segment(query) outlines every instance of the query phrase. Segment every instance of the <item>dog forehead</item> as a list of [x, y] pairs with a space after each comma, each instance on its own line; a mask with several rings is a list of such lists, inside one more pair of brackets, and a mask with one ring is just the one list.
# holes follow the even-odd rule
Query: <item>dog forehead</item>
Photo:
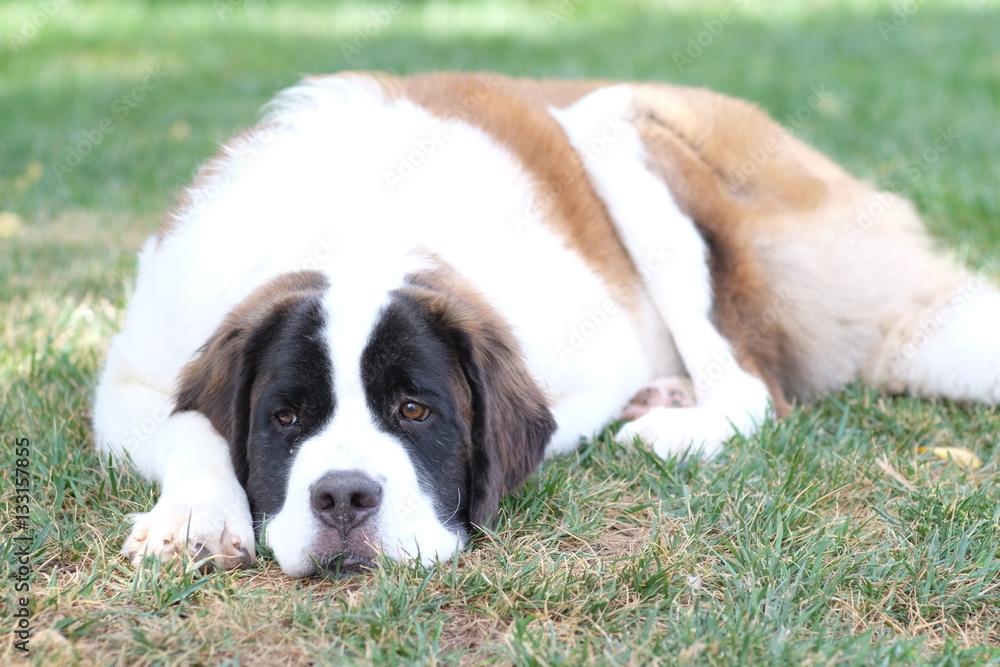
[[404, 277], [400, 275], [374, 275], [370, 272], [353, 280], [331, 278], [331, 286], [324, 299], [326, 345], [332, 362], [332, 385], [337, 407], [331, 418], [322, 429], [303, 442], [297, 453], [292, 476], [300, 477], [298, 483], [308, 485], [328, 471], [354, 469], [364, 471], [383, 484], [398, 476], [411, 477], [413, 473], [407, 454], [398, 439], [382, 430], [372, 413], [363, 375], [363, 357], [385, 316], [386, 308], [390, 303], [392, 290], [402, 284]]
[[[423, 267], [426, 261], [418, 256], [404, 256], [393, 262], [380, 262], [380, 267], [357, 267], [356, 273], [349, 273], [345, 262], [330, 278], [330, 285], [323, 299], [324, 327], [322, 334], [330, 360], [331, 384], [337, 407], [327, 425], [304, 443], [297, 458], [308, 458], [313, 455], [311, 443], [324, 441], [322, 449], [339, 448], [342, 457], [336, 460], [323, 456], [326, 461], [314, 470], [360, 468], [377, 473], [377, 457], [381, 455], [394, 459], [405, 452], [396, 438], [386, 433], [372, 413], [371, 398], [368, 394], [371, 378], [366, 378], [365, 358], [373, 349], [394, 345], [398, 336], [404, 333], [396, 326], [385, 327], [387, 314], [398, 312], [392, 308], [399, 287], [404, 285], [409, 271]], [[347, 455], [350, 443], [366, 442], [380, 451], [378, 455], [371, 449], [360, 459], [354, 454]], [[353, 461], [353, 465], [346, 464], [347, 459]]]
[[336, 389], [338, 394], [361, 390], [360, 361], [395, 290], [406, 284], [407, 276], [426, 269], [431, 260], [415, 251], [405, 250], [373, 256], [369, 253], [344, 251], [339, 254], [325, 272], [330, 283], [323, 302], [326, 324], [325, 334], [335, 368]]

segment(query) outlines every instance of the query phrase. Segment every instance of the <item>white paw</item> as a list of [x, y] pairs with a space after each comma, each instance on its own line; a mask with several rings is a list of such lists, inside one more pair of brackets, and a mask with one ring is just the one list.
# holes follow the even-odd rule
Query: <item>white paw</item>
[[669, 408], [657, 406], [650, 409], [646, 414], [624, 425], [615, 436], [616, 440], [624, 444], [632, 444], [636, 437], [653, 448], [654, 452], [663, 458], [687, 452], [700, 454], [706, 457], [714, 456], [726, 440], [735, 434], [733, 427], [719, 411], [702, 407], [680, 408]]
[[248, 504], [244, 496], [240, 502], [203, 501], [198, 503], [175, 502], [163, 497], [150, 512], [130, 515], [134, 523], [132, 532], [125, 542], [122, 552], [135, 567], [147, 556], [157, 556], [163, 562], [186, 554], [192, 563], [211, 558], [200, 567], [202, 571], [238, 569], [250, 566], [254, 560], [255, 550], [254, 533]]

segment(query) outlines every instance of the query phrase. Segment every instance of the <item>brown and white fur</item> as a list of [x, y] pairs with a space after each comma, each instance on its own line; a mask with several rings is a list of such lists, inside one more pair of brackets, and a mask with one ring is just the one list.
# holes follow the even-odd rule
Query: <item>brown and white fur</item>
[[279, 96], [261, 125], [239, 136], [203, 168], [161, 230], [144, 248], [125, 330], [114, 340], [96, 397], [94, 424], [98, 447], [133, 460], [163, 491], [153, 510], [138, 516], [124, 551], [135, 563], [145, 555], [210, 557], [225, 568], [251, 563], [255, 536], [269, 543], [286, 574], [303, 577], [324, 568], [363, 569], [380, 553], [396, 558], [448, 559], [472, 531], [494, 520], [500, 498], [530, 475], [544, 454], [567, 452], [620, 416], [631, 419], [616, 436], [629, 446], [638, 436], [663, 457], [692, 449], [711, 456], [736, 432], [750, 436], [766, 419], [860, 377], [889, 391], [1000, 403], [1000, 293], [933, 252], [921, 221], [909, 202], [852, 177], [747, 103], [708, 91], [658, 84], [514, 80], [491, 74], [432, 74], [401, 78], [381, 74], [349, 73], [309, 80]]

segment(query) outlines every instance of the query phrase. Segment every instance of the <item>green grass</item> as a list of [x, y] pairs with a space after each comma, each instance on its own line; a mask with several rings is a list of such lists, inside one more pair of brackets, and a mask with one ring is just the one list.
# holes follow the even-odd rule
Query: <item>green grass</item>
[[[728, 447], [717, 460], [664, 460], [598, 437], [571, 455], [546, 462], [524, 488], [504, 502], [499, 527], [451, 563], [432, 568], [390, 563], [370, 576], [335, 581], [286, 579], [271, 560], [245, 572], [193, 577], [176, 563], [133, 570], [116, 554], [128, 531], [127, 513], [151, 508], [156, 491], [124, 469], [104, 470], [88, 430], [89, 399], [108, 339], [120, 327], [138, 249], [197, 165], [238, 128], [252, 123], [260, 104], [303, 73], [367, 67], [404, 73], [432, 69], [491, 69], [513, 74], [670, 80], [711, 87], [753, 100], [859, 175], [901, 189], [918, 203], [934, 233], [972, 267], [983, 267], [1000, 258], [1000, 1], [924, 2], [891, 33], [893, 4], [869, 1], [756, 3], [746, 8], [719, 2], [401, 1], [402, 10], [349, 63], [343, 49], [385, 3], [270, 2], [15, 2], [0, 5], [0, 430], [3, 438], [3, 578], [12, 568], [14, 437], [32, 439], [33, 507], [32, 657], [36, 663], [274, 664], [327, 663], [710, 664], [1000, 664], [1000, 410], [889, 397], [856, 385]], [[679, 70], [674, 58], [729, 7], [734, 17], [696, 59]], [[57, 164], [107, 117], [115, 124], [78, 166], [59, 177]], [[970, 471], [918, 450], [931, 445], [958, 445], [975, 451], [985, 466]], [[164, 75], [124, 117], [121, 104], [151, 68]], [[15, 653], [7, 640], [15, 594], [4, 588], [2, 662]], [[930, 160], [937, 132], [950, 127], [960, 138]], [[56, 8], [29, 40], [16, 39], [48, 6]], [[816, 89], [828, 93], [820, 105], [809, 103]]]

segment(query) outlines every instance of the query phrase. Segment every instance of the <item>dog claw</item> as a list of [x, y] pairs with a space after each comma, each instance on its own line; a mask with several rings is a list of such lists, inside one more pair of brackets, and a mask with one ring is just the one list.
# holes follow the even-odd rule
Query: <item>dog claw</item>
[[163, 562], [186, 555], [191, 563], [201, 563], [198, 570], [204, 573], [220, 570], [248, 568], [254, 561], [254, 553], [241, 545], [252, 544], [252, 530], [248, 513], [244, 521], [216, 507], [202, 507], [194, 508], [179, 504], [158, 505], [149, 513], [133, 515], [135, 526], [132, 533], [125, 543], [122, 552], [134, 566], [138, 566], [146, 556], [157, 556]]

